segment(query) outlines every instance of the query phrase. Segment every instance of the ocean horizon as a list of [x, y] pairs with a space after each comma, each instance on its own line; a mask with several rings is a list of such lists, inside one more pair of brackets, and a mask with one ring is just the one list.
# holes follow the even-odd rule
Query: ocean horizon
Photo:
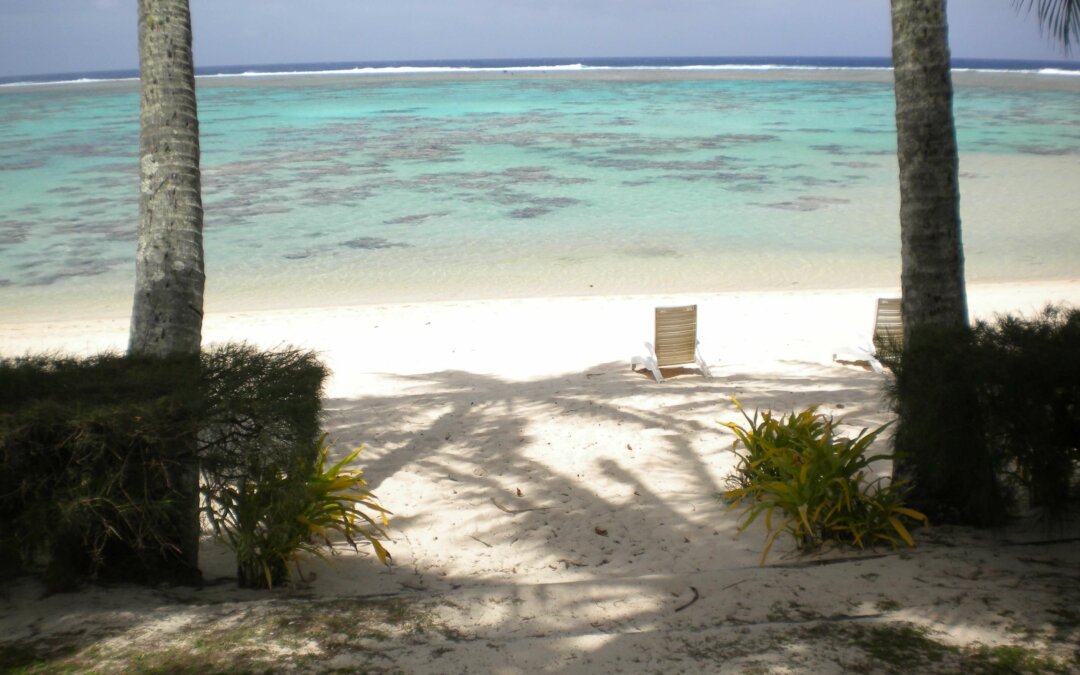
[[[899, 214], [892, 79], [878, 60], [854, 59], [790, 63], [700, 63], [706, 59], [639, 59], [586, 64], [504, 60], [483, 66], [382, 64], [376, 77], [357, 76], [351, 64], [308, 64], [312, 72], [266, 65], [259, 74], [208, 73], [198, 84], [202, 161], [208, 311], [501, 298], [656, 294], [778, 289], [899, 287]], [[0, 87], [0, 320], [45, 320], [57, 316], [121, 316], [130, 310], [138, 213], [138, 82], [124, 78], [71, 85]], [[957, 77], [955, 108], [961, 160], [961, 204], [968, 278], [971, 283], [1073, 279], [1080, 250], [1074, 187], [1080, 172], [1080, 77], [988, 66]]]
[[[535, 70], [607, 70], [618, 69], [707, 70], [733, 70], [794, 69], [817, 70], [887, 70], [892, 68], [891, 57], [834, 57], [778, 56], [754, 57], [680, 56], [676, 57], [593, 57], [394, 60], [317, 62], [196, 66], [196, 77], [295, 75], [403, 75], [412, 73]], [[951, 65], [955, 71], [1007, 72], [1052, 75], [1080, 76], [1080, 61], [954, 58]], [[138, 79], [138, 69], [0, 76], [0, 85], [16, 85], [82, 83]]]

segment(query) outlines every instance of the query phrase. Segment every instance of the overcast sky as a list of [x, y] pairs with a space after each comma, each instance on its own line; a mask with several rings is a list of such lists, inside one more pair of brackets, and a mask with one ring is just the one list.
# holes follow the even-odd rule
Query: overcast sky
[[[601, 56], [888, 56], [890, 48], [889, 0], [192, 0], [196, 66], [420, 59]], [[0, 76], [137, 68], [136, 0], [0, 0]], [[1077, 60], [1076, 53], [1068, 58], [1041, 33], [1034, 16], [1017, 15], [1010, 0], [949, 0], [950, 41], [954, 57]]]

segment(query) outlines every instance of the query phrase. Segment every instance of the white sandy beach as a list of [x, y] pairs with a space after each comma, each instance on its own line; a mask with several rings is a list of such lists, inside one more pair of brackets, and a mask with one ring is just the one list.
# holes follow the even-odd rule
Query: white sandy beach
[[[747, 407], [784, 412], [814, 404], [844, 420], [844, 431], [880, 425], [890, 418], [881, 396], [882, 375], [832, 362], [833, 353], [868, 341], [876, 297], [897, 295], [897, 288], [479, 301], [210, 314], [203, 325], [205, 343], [241, 340], [268, 347], [289, 344], [316, 350], [334, 371], [327, 387], [326, 426], [341, 451], [365, 444], [362, 462], [372, 487], [391, 511], [393, 570], [385, 570], [367, 553], [344, 552], [333, 566], [312, 561], [300, 589], [274, 591], [269, 598], [403, 597], [428, 606], [438, 622], [463, 638], [399, 636], [382, 643], [346, 634], [341, 649], [325, 655], [324, 667], [358, 668], [375, 655], [405, 672], [736, 672], [757, 666], [773, 672], [839, 672], [859, 665], [859, 652], [829, 640], [851, 627], [904, 622], [927, 627], [937, 640], [953, 645], [1050, 644], [1049, 653], [1065, 659], [1080, 643], [1080, 629], [1053, 630], [1056, 613], [1076, 606], [1080, 549], [1075, 543], [1016, 546], [1044, 535], [1025, 524], [999, 533], [930, 529], [914, 551], [826, 551], [813, 559], [858, 558], [836, 564], [808, 566], [782, 541], [761, 568], [762, 527], [736, 537], [737, 517], [713, 499], [733, 465], [732, 436], [719, 423], [737, 419], [732, 395]], [[265, 595], [240, 592], [225, 584], [187, 593], [180, 609], [151, 589], [99, 589], [38, 601], [30, 584], [0, 602], [0, 632], [14, 638], [79, 629], [150, 647], [182, 639], [187, 627], [228, 620], [229, 611], [263, 612]], [[682, 368], [661, 385], [628, 367], [650, 336], [655, 305], [699, 304], [699, 335], [713, 378]], [[83, 354], [126, 346], [126, 320], [0, 324], [0, 354], [53, 350]], [[1080, 305], [1080, 280], [972, 286], [968, 292], [975, 319], [1006, 311], [1030, 314], [1049, 302]], [[234, 575], [229, 554], [207, 541], [202, 568], [210, 580]]]
[[[833, 367], [831, 356], [839, 350], [868, 343], [876, 298], [899, 296], [899, 288], [770, 291], [568, 298], [502, 299], [209, 313], [204, 320], [203, 344], [244, 341], [266, 348], [291, 344], [316, 351], [332, 371], [326, 393], [329, 398], [347, 398], [394, 391], [398, 377], [456, 371], [488, 376], [511, 382], [583, 373], [602, 364], [628, 366], [630, 356], [643, 352], [642, 341], [651, 339], [653, 307], [665, 305], [699, 304], [699, 337], [707, 361], [721, 374], [784, 372], [806, 366]], [[28, 352], [57, 352], [84, 355], [102, 351], [123, 351], [127, 344], [128, 318], [119, 318], [0, 323], [0, 353], [10, 357]], [[1031, 314], [1050, 302], [1080, 305], [1080, 280], [970, 285], [969, 306], [972, 319], [985, 319], [1002, 312]]]

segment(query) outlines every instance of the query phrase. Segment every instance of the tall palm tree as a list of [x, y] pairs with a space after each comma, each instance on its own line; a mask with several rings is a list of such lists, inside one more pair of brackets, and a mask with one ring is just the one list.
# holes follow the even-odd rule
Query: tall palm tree
[[198, 353], [201, 345], [204, 279], [202, 231], [203, 223], [199, 161], [199, 136], [195, 91], [191, 25], [188, 0], [138, 0], [138, 17], [141, 96], [140, 115], [140, 203], [135, 295], [128, 352], [134, 355], [163, 356]]
[[[912, 497], [922, 508], [954, 521], [992, 526], [1004, 518], [1004, 501], [980, 426], [979, 409], [962, 346], [969, 336], [959, 207], [958, 158], [952, 107], [952, 89], [945, 0], [891, 0], [898, 160], [901, 206], [902, 305], [905, 353], [896, 381], [898, 424], [895, 437], [897, 459], [893, 474], [916, 481]], [[1035, 9], [1041, 23], [1067, 51], [1080, 32], [1080, 0], [1012, 0], [1018, 11]]]
[[[905, 340], [912, 330], [922, 325], [962, 326], [967, 324], [964, 266], [959, 209], [958, 162], [952, 108], [952, 89], [947, 31], [946, 0], [891, 0], [898, 159], [900, 173], [902, 285]], [[1035, 11], [1042, 27], [1067, 51], [1080, 36], [1080, 0], [1012, 0], [1017, 11]]]
[[[204, 276], [199, 136], [195, 90], [191, 24], [188, 0], [138, 0], [138, 20], [140, 79], [140, 203], [134, 303], [130, 330], [129, 355], [146, 357], [190, 359], [190, 377], [198, 377], [203, 311]], [[199, 475], [194, 428], [174, 445], [171, 483], [181, 499], [174, 523], [181, 576], [198, 576], [199, 514]]]
[[959, 205], [958, 156], [952, 108], [953, 93], [947, 33], [946, 0], [891, 0], [898, 163], [899, 167], [904, 353], [895, 381], [897, 422], [894, 438], [894, 476], [914, 482], [909, 498], [915, 506], [935, 519], [977, 525], [996, 525], [1005, 517], [1000, 488], [982, 436], [974, 392], [966, 377], [957, 377], [959, 359], [942, 359], [958, 349], [929, 349], [923, 345], [932, 338], [936, 345], [962, 343], [968, 323]]
[[926, 324], [960, 326], [968, 324], [959, 207], [958, 158], [952, 107], [952, 89], [945, 0], [891, 0], [898, 159], [900, 173], [902, 286], [905, 342], [910, 339], [912, 330]]

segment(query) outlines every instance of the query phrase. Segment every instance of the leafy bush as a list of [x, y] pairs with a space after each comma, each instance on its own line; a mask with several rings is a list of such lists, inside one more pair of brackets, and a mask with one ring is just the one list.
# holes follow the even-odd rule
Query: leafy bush
[[0, 361], [0, 518], [6, 524], [0, 533], [0, 544], [8, 567], [17, 569], [41, 557], [46, 561], [45, 578], [50, 591], [70, 589], [84, 578], [191, 581], [199, 574], [183, 551], [185, 528], [196, 518], [197, 494], [191, 490], [195, 423], [198, 414], [197, 365], [189, 359], [152, 360], [103, 355], [84, 360], [54, 357], [31, 357]]
[[799, 550], [814, 550], [827, 540], [863, 547], [881, 543], [915, 545], [904, 519], [927, 523], [925, 515], [901, 505], [906, 488], [900, 483], [885, 484], [880, 478], [869, 482], [865, 475], [874, 461], [892, 459], [887, 455], [866, 456], [866, 451], [888, 424], [868, 434], [864, 429], [854, 440], [833, 435], [834, 420], [816, 412], [814, 407], [778, 419], [767, 412], [750, 417], [736, 399], [735, 404], [748, 422], [747, 428], [731, 422], [726, 425], [736, 433], [735, 447], [742, 446], [736, 471], [729, 479], [731, 488], [717, 496], [729, 503], [729, 508], [744, 507], [738, 531], [744, 531], [763, 513], [768, 532], [761, 562], [765, 561], [776, 539], [785, 532], [793, 536]]
[[[293, 536], [295, 525], [286, 513], [302, 499], [303, 485], [317, 461], [322, 386], [328, 372], [312, 352], [291, 348], [265, 353], [245, 344], [217, 347], [203, 355], [203, 393], [206, 409], [199, 435], [202, 482], [203, 509], [217, 533], [233, 532], [225, 540], [236, 552], [239, 585], [247, 587], [266, 587], [287, 577], [286, 560], [277, 558], [268, 551], [279, 551]], [[232, 522], [236, 526], [230, 531], [222, 522]], [[231, 508], [233, 513], [221, 512]]]
[[329, 372], [312, 352], [294, 348], [286, 348], [264, 352], [246, 344], [227, 344], [205, 351], [202, 356], [201, 396], [203, 407], [199, 436], [199, 453], [206, 490], [212, 492], [224, 483], [260, 475], [269, 467], [291, 467], [297, 460], [312, 466], [317, 456], [316, 441], [320, 434], [322, 385]]
[[1080, 458], [1080, 309], [1068, 310], [1049, 306], [1032, 319], [1006, 315], [992, 323], [980, 322], [975, 325], [974, 337], [983, 367], [978, 374], [980, 398], [986, 414], [988, 439], [1002, 454], [1005, 474], [1014, 484], [1027, 492], [1031, 505], [1042, 508], [1048, 516], [1059, 517], [1065, 512], [1079, 478]]
[[367, 518], [359, 507], [382, 511], [371, 494], [359, 488], [364, 484], [361, 472], [344, 469], [360, 451], [328, 470], [325, 466], [329, 446], [320, 435], [321, 389], [328, 371], [311, 352], [295, 349], [261, 352], [247, 345], [225, 345], [204, 355], [204, 393], [207, 409], [200, 435], [204, 511], [217, 534], [237, 553], [239, 585], [247, 587], [271, 587], [289, 579], [290, 565], [297, 566], [299, 552], [321, 553], [320, 536], [326, 550], [332, 550], [326, 536], [328, 529], [337, 529], [355, 546], [352, 536], [366, 537], [384, 563], [389, 556], [376, 537], [385, 533], [377, 527], [372, 534], [354, 525], [357, 518]]
[[973, 330], [926, 327], [916, 332], [902, 351], [888, 362], [896, 377], [889, 386], [891, 405], [899, 420], [894, 444], [903, 477], [910, 478], [916, 487], [909, 498], [935, 519], [956, 523], [989, 526], [1003, 524], [1014, 504], [1015, 487], [1027, 493], [1029, 503], [1053, 517], [1062, 515], [1077, 491], [1080, 458], [1080, 310], [1048, 307], [1031, 319], [1007, 315], [992, 322], [978, 322]]
[[[388, 564], [390, 556], [378, 538], [385, 538], [386, 512], [377, 502], [377, 498], [367, 489], [360, 470], [346, 470], [346, 466], [353, 462], [361, 450], [357, 450], [327, 469], [326, 462], [331, 446], [323, 435], [318, 444], [316, 464], [308, 468], [303, 461], [289, 470], [279, 467], [262, 476], [228, 485], [208, 497], [205, 509], [215, 533], [233, 549], [237, 556], [240, 586], [269, 588], [285, 581], [293, 568], [299, 569], [299, 553], [307, 552], [324, 559], [335, 550], [329, 535], [336, 530], [356, 549], [358, 538], [367, 539], [381, 561]], [[381, 526], [364, 509], [375, 513], [381, 520]]]
[[895, 475], [912, 482], [910, 501], [937, 521], [978, 526], [997, 526], [1004, 522], [1011, 503], [999, 477], [1002, 458], [989, 441], [986, 430], [986, 412], [980, 400], [978, 383], [986, 368], [970, 332], [964, 328], [925, 326], [912, 332], [903, 349], [891, 365], [895, 377], [888, 386], [892, 407], [898, 418], [894, 437]]
[[[195, 564], [200, 498], [219, 523], [234, 522], [249, 542], [262, 538], [270, 544], [237, 546], [242, 583], [262, 585], [282, 579], [294, 552], [313, 549], [316, 536], [336, 527], [347, 537], [367, 537], [383, 561], [389, 556], [375, 538], [383, 531], [357, 528], [361, 507], [380, 511], [369, 493], [360, 491], [361, 475], [344, 467], [354, 458], [326, 469], [326, 447], [319, 442], [321, 390], [327, 371], [311, 352], [291, 349], [263, 353], [247, 345], [226, 345], [205, 351], [200, 358], [145, 359], [106, 354], [85, 359], [39, 356], [0, 360], [0, 520], [0, 548], [8, 572], [43, 559], [50, 589], [63, 590], [93, 578], [193, 581], [199, 577]], [[251, 550], [272, 550], [279, 554], [252, 557]], [[308, 520], [299, 528], [297, 517]]]
[[[331, 446], [324, 436], [320, 441], [319, 459], [311, 476], [306, 485], [308, 496], [305, 509], [298, 518], [308, 528], [309, 536], [303, 540], [301, 548], [324, 558], [323, 549], [311, 546], [314, 539], [320, 539], [327, 550], [333, 551], [329, 537], [332, 530], [342, 535], [356, 550], [358, 537], [367, 540], [382, 563], [389, 564], [391, 557], [378, 538], [386, 538], [385, 528], [388, 524], [388, 511], [378, 504], [378, 499], [371, 491], [366, 489], [367, 481], [363, 479], [363, 470], [345, 470], [358, 456], [363, 448], [359, 447], [331, 467], [325, 468]], [[375, 512], [371, 516], [365, 510]]]

